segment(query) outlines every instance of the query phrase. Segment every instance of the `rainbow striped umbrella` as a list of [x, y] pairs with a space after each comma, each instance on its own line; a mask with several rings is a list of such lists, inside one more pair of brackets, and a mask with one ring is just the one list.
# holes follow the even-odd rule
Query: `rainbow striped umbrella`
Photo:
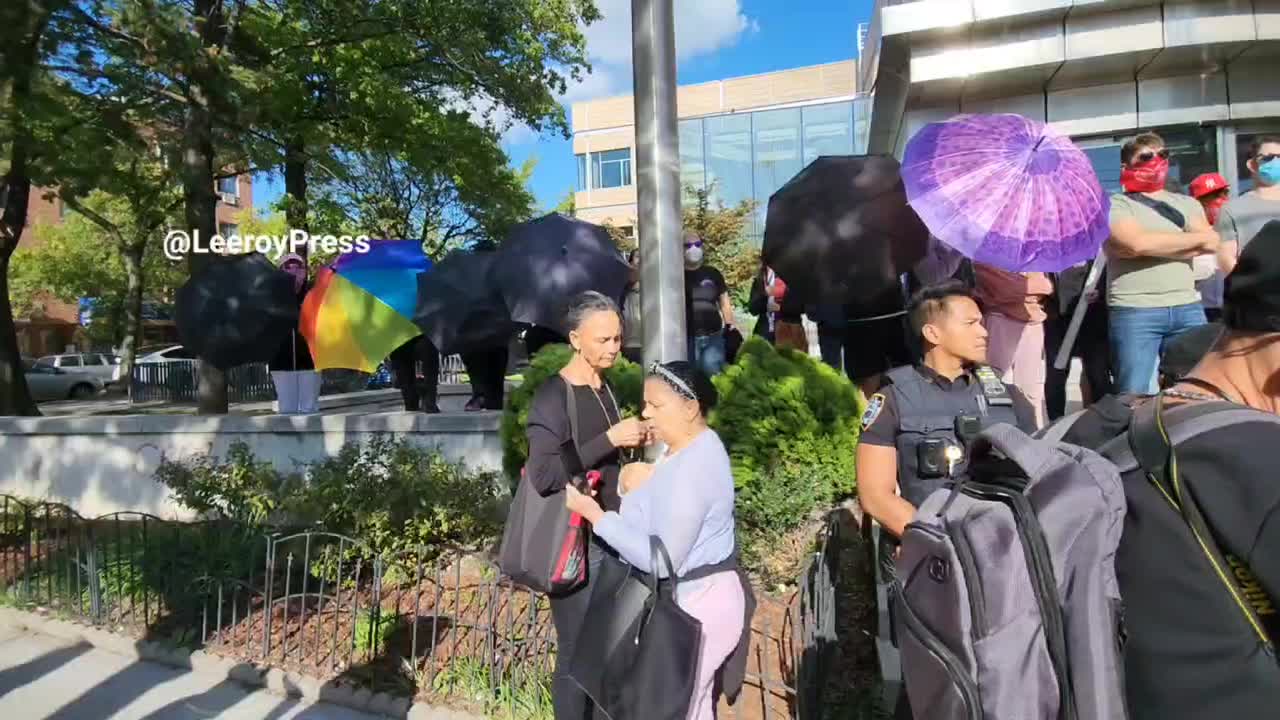
[[338, 368], [359, 370], [372, 373], [394, 349], [423, 333], [412, 320], [417, 300], [417, 276], [430, 269], [431, 263], [425, 255], [420, 242], [411, 240], [373, 240], [367, 253], [350, 252], [343, 254], [332, 264], [321, 269], [312, 288], [304, 299], [300, 319], [300, 331], [309, 343], [316, 369]]

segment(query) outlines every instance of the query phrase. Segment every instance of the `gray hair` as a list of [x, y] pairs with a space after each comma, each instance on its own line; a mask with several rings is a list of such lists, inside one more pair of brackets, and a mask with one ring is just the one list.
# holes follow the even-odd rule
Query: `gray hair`
[[578, 330], [586, 317], [597, 312], [611, 312], [621, 319], [621, 312], [616, 302], [604, 294], [593, 291], [587, 291], [577, 295], [570, 299], [565, 316], [564, 325], [565, 334]]

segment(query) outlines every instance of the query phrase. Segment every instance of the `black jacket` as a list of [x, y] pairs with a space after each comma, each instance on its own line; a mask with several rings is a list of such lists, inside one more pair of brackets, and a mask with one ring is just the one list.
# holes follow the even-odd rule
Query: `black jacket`
[[[314, 370], [315, 366], [310, 350], [305, 338], [295, 327], [283, 336], [275, 354], [269, 363], [269, 371], [291, 371]], [[312, 284], [308, 280], [297, 293], [296, 299], [299, 309]]]

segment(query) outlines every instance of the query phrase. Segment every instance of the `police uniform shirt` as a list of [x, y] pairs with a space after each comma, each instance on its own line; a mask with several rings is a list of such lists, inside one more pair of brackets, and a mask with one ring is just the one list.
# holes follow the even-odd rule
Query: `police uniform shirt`
[[[899, 421], [894, 394], [886, 390], [873, 395], [870, 399], [862, 420], [862, 429], [860, 441], [877, 446], [895, 447]], [[945, 392], [964, 397], [971, 395], [974, 387], [979, 381], [971, 368], [954, 380], [950, 380], [924, 364], [918, 364], [914, 367], [918, 373]]]

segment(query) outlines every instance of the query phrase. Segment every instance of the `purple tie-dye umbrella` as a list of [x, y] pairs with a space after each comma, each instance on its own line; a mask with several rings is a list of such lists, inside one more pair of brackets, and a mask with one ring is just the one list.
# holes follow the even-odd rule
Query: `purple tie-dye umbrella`
[[907, 144], [901, 170], [908, 201], [935, 237], [973, 260], [1014, 272], [1031, 271], [1058, 272], [1095, 257], [1109, 233], [1109, 200], [1085, 154], [1068, 139], [1043, 124], [1015, 114], [963, 115], [924, 127]]

